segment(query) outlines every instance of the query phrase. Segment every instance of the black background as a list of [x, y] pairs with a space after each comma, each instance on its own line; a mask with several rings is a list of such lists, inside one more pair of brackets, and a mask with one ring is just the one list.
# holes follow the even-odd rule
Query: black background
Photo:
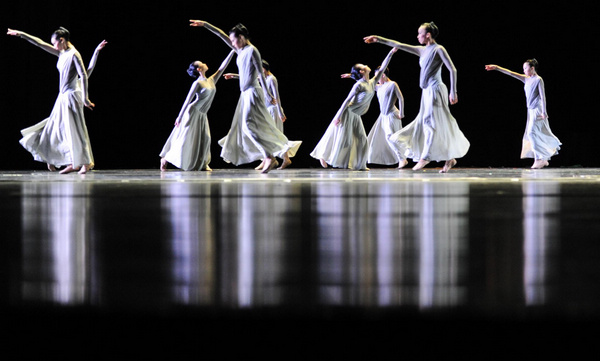
[[[550, 164], [556, 167], [597, 167], [594, 147], [596, 135], [595, 63], [598, 50], [595, 10], [581, 2], [463, 2], [441, 1], [415, 2], [386, 1], [357, 3], [300, 1], [266, 2], [136, 1], [24, 1], [3, 3], [0, 22], [5, 27], [24, 31], [49, 42], [52, 32], [61, 25], [70, 30], [73, 43], [87, 64], [97, 44], [105, 38], [108, 42], [90, 79], [90, 99], [97, 105], [93, 111], [85, 110], [97, 170], [158, 168], [160, 151], [171, 130], [192, 82], [185, 70], [192, 61], [200, 60], [208, 64], [210, 74], [217, 69], [230, 50], [223, 42], [205, 29], [189, 27], [189, 19], [205, 20], [226, 31], [239, 22], [248, 27], [254, 44], [271, 66], [279, 81], [282, 104], [286, 113], [285, 133], [290, 139], [304, 141], [293, 167], [319, 167], [319, 162], [309, 156], [352, 86], [353, 80], [339, 78], [358, 62], [377, 67], [390, 49], [384, 45], [363, 43], [362, 37], [375, 34], [416, 45], [417, 29], [422, 22], [433, 21], [441, 28], [438, 43], [446, 47], [458, 71], [459, 102], [450, 109], [471, 144], [469, 152], [458, 164], [464, 167], [529, 167], [533, 160], [519, 160], [522, 134], [527, 119], [523, 83], [497, 72], [487, 73], [484, 64], [493, 63], [521, 72], [524, 60], [534, 57], [540, 62], [539, 73], [545, 81], [551, 128], [563, 143], [563, 148]], [[58, 76], [55, 57], [19, 38], [3, 35], [0, 39], [0, 76], [2, 87], [0, 98], [0, 138], [1, 170], [45, 169], [45, 165], [34, 161], [18, 142], [21, 129], [37, 123], [49, 115], [58, 92]], [[234, 168], [219, 158], [220, 148], [215, 141], [227, 134], [239, 95], [238, 82], [221, 79], [217, 84], [218, 92], [209, 113], [212, 138], [213, 168]], [[418, 114], [420, 98], [418, 57], [399, 51], [392, 59], [390, 77], [398, 83], [405, 97], [405, 126]], [[378, 116], [378, 104], [375, 98], [363, 120], [367, 133]], [[234, 58], [226, 71], [237, 72]], [[449, 85], [448, 71], [443, 69], [443, 80]]]

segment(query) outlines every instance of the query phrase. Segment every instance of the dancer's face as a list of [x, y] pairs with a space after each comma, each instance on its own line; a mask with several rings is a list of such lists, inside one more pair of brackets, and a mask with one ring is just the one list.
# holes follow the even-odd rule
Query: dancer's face
[[198, 72], [203, 73], [207, 71], [208, 70], [208, 66], [206, 64], [199, 61], [196, 61], [194, 64], [198, 71]]
[[229, 36], [230, 40], [232, 44], [235, 49], [239, 50], [246, 46], [247, 45], [247, 41], [245, 37], [246, 36], [241, 35], [237, 36], [233, 33], [232, 32]]
[[59, 51], [62, 51], [67, 49], [67, 43], [64, 38], [60, 37], [52, 36], [51, 41], [52, 44], [55, 49]]
[[369, 74], [371, 71], [371, 70], [367, 65], [361, 64], [356, 64], [356, 68], [359, 69], [360, 73], [364, 76], [365, 74]]
[[527, 76], [531, 76], [535, 74], [535, 68], [530, 66], [529, 63], [525, 62], [523, 65], [523, 70], [525, 75]]
[[431, 34], [427, 32], [426, 28], [423, 26], [421, 26], [420, 28], [419, 26], [417, 38], [419, 43], [422, 44], [426, 44], [430, 41], [431, 37]]

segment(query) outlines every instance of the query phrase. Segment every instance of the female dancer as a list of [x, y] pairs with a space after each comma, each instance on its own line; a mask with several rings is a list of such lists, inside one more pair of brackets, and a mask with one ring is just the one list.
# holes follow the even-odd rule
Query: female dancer
[[[368, 142], [361, 116], [367, 112], [374, 94], [375, 86], [384, 73], [378, 72], [373, 79], [369, 78], [371, 70], [367, 65], [355, 64], [352, 69], [350, 75], [344, 73], [342, 77], [350, 77], [356, 81], [350, 92], [328, 127], [325, 133], [310, 155], [314, 158], [319, 159], [322, 167], [326, 168], [330, 165], [337, 168], [348, 168], [358, 170], [369, 170], [366, 166], [367, 160]], [[382, 63], [380, 68], [386, 68], [397, 49], [392, 49]]]
[[210, 147], [211, 139], [207, 114], [216, 93], [216, 83], [229, 63], [235, 52], [232, 50], [215, 73], [211, 77], [206, 78], [207, 65], [199, 61], [192, 62], [187, 73], [198, 80], [194, 81], [182, 108], [175, 122], [175, 126], [160, 154], [161, 160], [160, 171], [166, 171], [168, 162], [179, 168], [187, 171], [192, 170], [211, 170], [209, 166], [211, 159]]
[[23, 137], [20, 142], [33, 156], [36, 161], [48, 163], [48, 169], [52, 171], [56, 170], [56, 166], [66, 166], [60, 173], [64, 174], [79, 170], [81, 175], [93, 168], [94, 162], [89, 138], [85, 122], [83, 105], [91, 109], [95, 106], [88, 98], [88, 76], [79, 53], [70, 41], [70, 33], [66, 29], [61, 27], [52, 34], [51, 44], [47, 43], [36, 37], [21, 31], [9, 29], [7, 34], [20, 37], [48, 52], [58, 57], [57, 65], [60, 76], [59, 94], [52, 111], [50, 117], [31, 127], [21, 130]]
[[[456, 88], [457, 72], [445, 48], [437, 43], [435, 39], [440, 32], [434, 22], [422, 24], [418, 29], [417, 39], [422, 46], [412, 46], [378, 36], [368, 36], [364, 38], [366, 43], [373, 43], [378, 42], [419, 56], [421, 69], [420, 78], [420, 87], [423, 89], [419, 114], [414, 121], [394, 134], [390, 138], [397, 146], [400, 152], [406, 150], [408, 156], [418, 163], [413, 168], [413, 170], [420, 170], [432, 160], [437, 161], [446, 161], [440, 172], [445, 173], [456, 164], [456, 158], [460, 158], [466, 154], [470, 145], [468, 141], [460, 130], [448, 107], [448, 98], [451, 104], [456, 104], [458, 101]], [[448, 90], [441, 78], [441, 67], [443, 63], [450, 72], [451, 86], [449, 96]]]
[[253, 162], [264, 158], [264, 167], [261, 173], [267, 173], [278, 164], [274, 156], [284, 158], [287, 152], [289, 157], [293, 157], [302, 142], [291, 142], [275, 126], [274, 122], [265, 105], [263, 91], [259, 84], [259, 78], [263, 88], [267, 89], [264, 75], [262, 71], [262, 62], [259, 50], [250, 43], [248, 31], [243, 25], [239, 24], [230, 30], [229, 36], [219, 29], [204, 21], [196, 20], [190, 20], [190, 25], [204, 27], [219, 37], [238, 54], [237, 63], [239, 72], [241, 93], [229, 133], [218, 142], [223, 148], [221, 154], [223, 159], [236, 165]]
[[520, 74], [501, 67], [496, 65], [486, 65], [485, 69], [489, 71], [496, 70], [513, 77], [523, 82], [526, 97], [527, 107], [527, 123], [522, 142], [522, 146], [521, 159], [528, 158], [533, 158], [535, 159], [532, 169], [539, 169], [548, 166], [551, 156], [556, 155], [562, 144], [556, 136], [550, 130], [546, 108], [545, 89], [543, 79], [536, 73], [539, 66], [537, 60], [533, 59], [528, 59], [523, 65], [524, 74]]
[[[403, 168], [408, 163], [404, 155], [398, 151], [394, 144], [389, 139], [390, 136], [402, 128], [401, 120], [404, 116], [404, 98], [397, 83], [389, 78], [389, 68], [385, 68], [376, 88], [380, 109], [380, 115], [371, 129], [368, 135], [368, 154], [367, 163], [383, 164], [388, 165], [397, 163], [399, 168]], [[376, 71], [381, 73], [381, 67]], [[394, 105], [397, 100], [398, 108]]]

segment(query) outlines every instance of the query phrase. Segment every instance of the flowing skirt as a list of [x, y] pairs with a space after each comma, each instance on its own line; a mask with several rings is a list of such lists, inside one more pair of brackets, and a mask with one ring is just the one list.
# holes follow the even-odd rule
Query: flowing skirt
[[310, 155], [314, 158], [319, 159], [323, 159], [331, 166], [337, 168], [361, 170], [366, 168], [368, 148], [368, 141], [361, 117], [361, 116], [349, 110], [344, 113], [343, 118], [339, 125], [335, 125], [335, 120], [332, 121], [321, 139]]
[[463, 157], [468, 151], [470, 144], [460, 129], [455, 119], [449, 111], [448, 102], [448, 92], [446, 86], [442, 83], [438, 83], [423, 89], [419, 114], [411, 123], [389, 137], [396, 147], [398, 152], [402, 152], [409, 158], [416, 162], [422, 159], [434, 161], [444, 161]]
[[85, 122], [83, 102], [81, 91], [75, 90], [60, 93], [48, 118], [30, 127], [21, 130], [22, 138], [19, 143], [33, 155], [34, 160], [57, 166], [73, 165], [76, 169], [83, 165], [94, 165], [94, 161], [87, 129]]
[[193, 107], [189, 107], [183, 116], [179, 125], [175, 126], [160, 154], [160, 156], [176, 167], [186, 171], [199, 170], [203, 170], [207, 168], [211, 160], [210, 145], [211, 147], [211, 136], [208, 121], [207, 114]]
[[288, 157], [294, 157], [302, 141], [289, 141], [285, 135], [276, 128], [275, 124], [264, 103], [264, 96], [261, 88], [252, 87], [241, 92], [230, 130], [227, 135], [218, 142], [222, 148], [221, 157], [226, 161], [238, 165], [249, 163], [272, 156], [283, 158], [284, 153], [288, 152]]
[[404, 156], [402, 152], [398, 152], [395, 146], [389, 139], [390, 136], [402, 128], [401, 121], [394, 113], [386, 114], [381, 113], [368, 134], [368, 154], [367, 163], [390, 165], [398, 163], [402, 160], [404, 160]]
[[541, 105], [535, 108], [527, 110], [527, 123], [522, 142], [522, 147], [521, 158], [533, 158], [537, 160], [549, 160], [552, 156], [557, 154], [562, 144], [556, 136], [552, 132], [549, 126], [548, 119], [541, 116], [542, 112]]

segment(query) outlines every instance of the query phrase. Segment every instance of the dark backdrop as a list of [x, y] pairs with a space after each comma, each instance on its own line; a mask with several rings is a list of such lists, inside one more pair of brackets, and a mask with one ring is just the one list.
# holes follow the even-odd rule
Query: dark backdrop
[[[364, 2], [351, 6], [347, 3], [303, 1], [261, 2], [135, 1], [19, 1], [1, 5], [0, 24], [38, 36], [49, 42], [52, 31], [62, 25], [71, 31], [73, 43], [87, 64], [96, 45], [105, 38], [109, 43], [102, 53], [90, 81], [90, 98], [97, 105], [93, 111], [85, 110], [97, 170], [158, 168], [160, 151], [171, 130], [192, 82], [185, 70], [193, 60], [203, 60], [214, 72], [230, 49], [207, 29], [188, 27], [188, 18], [205, 20], [226, 31], [240, 21], [249, 28], [253, 43], [270, 63], [280, 85], [280, 93], [286, 114], [285, 133], [291, 139], [304, 141], [293, 167], [319, 167], [318, 161], [309, 156], [352, 86], [353, 80], [339, 78], [357, 62], [368, 64], [374, 69], [383, 59], [390, 48], [379, 44], [367, 45], [361, 39], [367, 35], [375, 34], [416, 45], [417, 29], [422, 22], [434, 20], [440, 29], [439, 43], [445, 46], [458, 70], [459, 103], [450, 108], [472, 147], [458, 165], [469, 167], [529, 167], [532, 161], [518, 159], [526, 117], [523, 83], [497, 72], [487, 73], [484, 64], [493, 63], [521, 72], [524, 59], [535, 57], [540, 61], [539, 73], [545, 80], [551, 128], [563, 143], [563, 149], [552, 161], [552, 166], [598, 166], [595, 156], [595, 108], [591, 84], [596, 84], [594, 64], [598, 50], [594, 10], [576, 2], [495, 2], [458, 2], [448, 1], [408, 2], [392, 1]], [[0, 76], [2, 87], [0, 99], [0, 138], [1, 170], [45, 169], [45, 165], [33, 161], [31, 155], [19, 145], [20, 130], [46, 118], [50, 113], [58, 91], [56, 58], [20, 39], [4, 35], [0, 39]], [[212, 135], [213, 168], [232, 168], [219, 157], [220, 148], [215, 142], [227, 133], [239, 94], [238, 82], [221, 79], [209, 116]], [[392, 59], [390, 77], [398, 83], [405, 97], [405, 125], [418, 114], [420, 98], [418, 57], [399, 51]], [[378, 116], [378, 104], [376, 98], [363, 119], [367, 132]], [[235, 57], [227, 71], [236, 72]], [[449, 86], [448, 73], [444, 68], [443, 78]]]

